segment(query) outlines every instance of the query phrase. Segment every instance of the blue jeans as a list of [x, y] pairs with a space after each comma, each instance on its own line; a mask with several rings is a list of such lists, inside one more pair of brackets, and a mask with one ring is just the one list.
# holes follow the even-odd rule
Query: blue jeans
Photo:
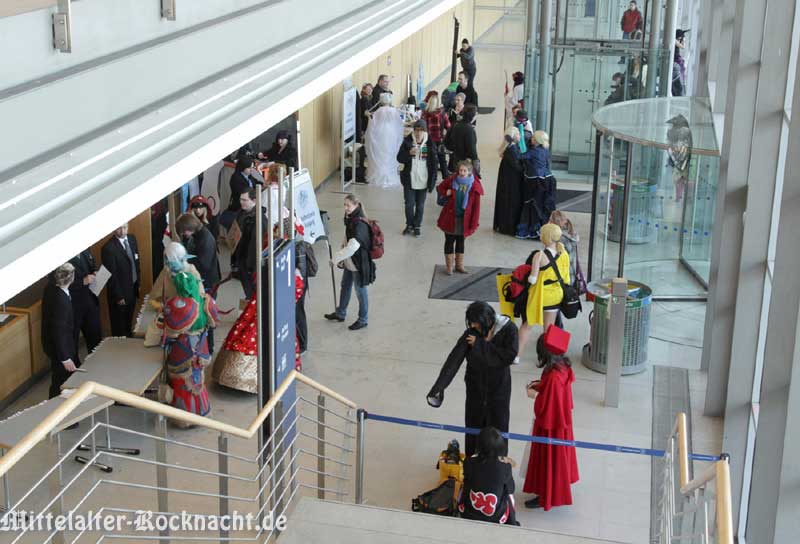
[[367, 287], [359, 287], [359, 272], [354, 272], [344, 269], [341, 284], [340, 300], [339, 305], [336, 309], [336, 314], [341, 320], [345, 318], [353, 287], [355, 287], [356, 295], [359, 303], [358, 320], [359, 323], [366, 324], [368, 317], [368, 298]]

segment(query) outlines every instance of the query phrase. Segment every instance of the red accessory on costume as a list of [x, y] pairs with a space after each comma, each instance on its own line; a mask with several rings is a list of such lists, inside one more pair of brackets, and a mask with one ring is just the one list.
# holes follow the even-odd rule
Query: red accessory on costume
[[555, 355], [564, 355], [568, 350], [571, 334], [554, 325], [550, 325], [544, 335], [544, 346], [549, 352]]
[[197, 302], [190, 297], [176, 297], [170, 298], [164, 309], [164, 323], [167, 328], [174, 332], [179, 334], [188, 331], [198, 317], [200, 308]]
[[189, 208], [191, 209], [194, 204], [200, 204], [206, 207], [207, 210], [206, 215], [207, 219], [211, 220], [214, 216], [214, 209], [211, 202], [205, 197], [201, 195], [196, 195], [189, 200]]

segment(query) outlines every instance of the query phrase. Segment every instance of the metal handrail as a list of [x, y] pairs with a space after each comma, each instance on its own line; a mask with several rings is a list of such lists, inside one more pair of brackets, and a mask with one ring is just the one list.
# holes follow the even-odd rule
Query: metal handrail
[[[679, 413], [669, 438], [671, 444], [677, 443], [677, 457], [679, 472], [678, 490], [685, 500], [690, 501], [699, 492], [703, 492], [714, 481], [716, 515], [715, 519], [716, 539], [717, 544], [734, 544], [729, 460], [727, 455], [723, 455], [721, 459], [714, 462], [693, 479], [689, 480], [689, 458], [687, 418], [685, 413]], [[666, 534], [667, 542], [681, 539], [680, 535], [673, 535], [671, 528], [672, 519], [666, 519], [666, 516], [678, 515], [672, 512], [670, 507], [674, 506], [672, 496], [674, 492], [672, 477], [668, 476], [665, 480], [664, 496], [663, 501], [664, 507], [665, 524], [670, 527]], [[674, 447], [669, 450], [666, 458], [668, 465], [666, 474], [671, 475], [674, 451]], [[702, 509], [698, 501], [690, 508], [694, 511]], [[684, 513], [690, 513], [687, 509]]]
[[34, 447], [45, 438], [86, 399], [93, 395], [102, 397], [154, 414], [246, 439], [252, 438], [259, 430], [293, 382], [297, 380], [355, 410], [358, 406], [350, 400], [293, 369], [276, 390], [274, 394], [259, 412], [247, 428], [242, 428], [191, 413], [92, 381], [86, 382], [76, 389], [65, 402], [50, 414], [0, 459], [0, 478], [12, 468]]

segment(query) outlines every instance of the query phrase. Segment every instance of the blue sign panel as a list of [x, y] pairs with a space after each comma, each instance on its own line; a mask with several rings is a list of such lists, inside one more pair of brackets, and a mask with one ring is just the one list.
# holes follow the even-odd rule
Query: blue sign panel
[[[272, 261], [272, 272], [274, 276], [274, 286], [275, 292], [273, 293], [275, 322], [274, 333], [270, 348], [274, 350], [274, 358], [275, 364], [273, 380], [276, 389], [295, 367], [295, 252], [294, 241], [290, 240], [282, 243], [275, 253], [275, 257]], [[285, 412], [294, 405], [296, 397], [296, 390], [294, 382], [282, 397], [285, 418], [281, 427], [282, 432], [288, 435], [283, 439], [283, 444], [290, 444], [294, 437], [296, 430], [294, 422], [296, 410]], [[275, 420], [276, 430], [280, 420]]]

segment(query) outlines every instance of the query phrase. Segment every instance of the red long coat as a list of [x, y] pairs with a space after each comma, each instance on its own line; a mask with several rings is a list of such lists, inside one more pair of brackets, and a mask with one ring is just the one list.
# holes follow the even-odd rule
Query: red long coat
[[[455, 231], [456, 219], [455, 211], [456, 199], [454, 193], [447, 197], [447, 191], [453, 189], [453, 184], [456, 174], [452, 174], [437, 186], [438, 195], [443, 198], [447, 198], [447, 202], [442, 209], [437, 224], [439, 228], [448, 233], [452, 233]], [[474, 233], [479, 226], [480, 208], [480, 198], [484, 193], [479, 177], [474, 174], [474, 181], [469, 194], [467, 207], [464, 211], [463, 222], [464, 220], [464, 236], [467, 237]]]
[[[579, 477], [575, 447], [532, 443], [530, 456], [523, 490], [527, 493], [533, 493], [538, 496], [540, 505], [547, 511], [554, 506], [572, 505], [572, 498], [570, 485], [578, 481]], [[534, 405], [534, 418], [533, 435], [573, 441], [572, 415], [573, 403], [571, 386], [575, 379], [572, 369], [566, 366], [557, 365], [542, 375]]]

